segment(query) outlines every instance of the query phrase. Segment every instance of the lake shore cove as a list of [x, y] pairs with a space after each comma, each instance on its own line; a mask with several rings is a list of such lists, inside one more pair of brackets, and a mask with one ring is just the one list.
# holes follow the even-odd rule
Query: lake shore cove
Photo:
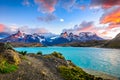
[[[15, 51], [12, 49], [8, 47], [8, 48], [1, 50], [0, 51], [1, 55], [0, 60], [1, 61], [0, 66], [2, 65], [3, 67], [4, 68], [0, 69], [0, 80], [106, 80], [100, 77], [96, 77], [87, 73], [80, 68], [76, 66], [69, 60], [65, 60], [61, 53], [56, 52], [50, 53], [52, 54], [43, 55], [39, 52], [38, 54], [26, 54], [26, 52], [18, 52], [21, 54], [19, 54]], [[7, 51], [9, 51], [9, 53], [13, 56], [7, 57], [2, 55], [7, 53], [2, 53]], [[17, 56], [18, 59], [15, 58], [14, 55], [18, 55]], [[5, 63], [4, 65], [1, 64], [2, 62]], [[11, 62], [8, 61], [12, 60], [11, 61]], [[10, 59], [12, 58], [13, 60]]]

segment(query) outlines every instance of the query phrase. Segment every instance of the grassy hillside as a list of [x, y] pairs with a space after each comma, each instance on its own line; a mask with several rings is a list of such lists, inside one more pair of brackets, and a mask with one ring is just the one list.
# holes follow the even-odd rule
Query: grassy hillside
[[19, 42], [21, 43], [13, 42], [11, 43], [10, 44], [14, 47], [41, 47], [43, 45], [39, 43], [25, 43]]

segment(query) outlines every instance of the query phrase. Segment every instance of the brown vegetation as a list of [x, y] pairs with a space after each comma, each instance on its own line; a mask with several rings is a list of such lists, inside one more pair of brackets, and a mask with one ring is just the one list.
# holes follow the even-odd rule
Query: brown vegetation
[[20, 43], [15, 42], [13, 43], [12, 41], [11, 45], [14, 47], [41, 47], [43, 45], [39, 43], [24, 43], [20, 42]]

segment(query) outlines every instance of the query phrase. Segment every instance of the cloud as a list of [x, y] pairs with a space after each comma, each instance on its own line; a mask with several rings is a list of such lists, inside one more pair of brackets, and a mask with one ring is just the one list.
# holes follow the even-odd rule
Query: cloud
[[75, 4], [76, 0], [60, 0], [60, 5], [64, 8], [69, 11]]
[[119, 24], [120, 22], [120, 7], [117, 8], [109, 12], [104, 13], [101, 18], [100, 23], [104, 24], [108, 23]]
[[19, 29], [20, 30], [26, 33], [47, 33], [50, 32], [46, 29], [42, 27], [40, 28], [31, 28], [27, 26], [21, 26], [23, 27], [19, 27], [16, 31]]
[[6, 29], [5, 28], [4, 24], [0, 24], [0, 32], [2, 32]]
[[74, 9], [79, 9], [84, 10], [86, 8], [87, 4], [85, 3], [90, 3], [86, 1], [88, 0], [59, 0], [60, 4], [60, 6], [67, 10], [68, 11], [72, 11]]
[[97, 29], [97, 32], [100, 33], [98, 34], [104, 38], [109, 39], [110, 39], [114, 38], [119, 32], [120, 34], [120, 24], [115, 24], [111, 23], [106, 26], [103, 26], [103, 28]]
[[26, 33], [47, 33], [50, 32], [46, 29], [42, 27], [40, 28], [31, 28], [27, 26], [21, 26], [23, 27], [19, 27], [16, 31], [19, 29], [20, 30]]
[[[90, 8], [93, 9], [97, 9], [101, 7], [104, 9], [106, 9], [110, 8], [114, 6], [120, 6], [120, 0], [90, 0], [92, 1], [88, 0], [31, 0], [34, 1], [35, 4], [38, 5], [38, 10], [43, 13], [53, 13], [55, 11], [56, 7], [57, 6], [62, 7], [67, 10], [69, 11], [73, 9], [85, 9], [89, 4], [90, 6]], [[23, 5], [25, 5], [29, 6], [31, 3], [29, 0], [24, 0], [23, 3]]]
[[43, 13], [51, 13], [55, 11], [55, 6], [58, 1], [59, 0], [34, 0], [35, 3], [40, 7], [37, 9]]
[[118, 7], [114, 7], [104, 12], [104, 13], [100, 19], [100, 23], [103, 24], [108, 24], [108, 25], [105, 29], [101, 34], [102, 36], [105, 35], [106, 35], [113, 38], [114, 37], [120, 32], [119, 29], [120, 31], [120, 7], [116, 6]]
[[53, 14], [48, 14], [44, 16], [40, 16], [36, 18], [40, 21], [46, 22], [50, 22], [56, 20], [58, 18]]
[[71, 32], [75, 34], [79, 34], [81, 32], [96, 32], [95, 28], [92, 21], [90, 22], [83, 21], [83, 22], [78, 25], [74, 25], [74, 27], [70, 29], [63, 29], [63, 32], [67, 32], [70, 33]]
[[29, 0], [23, 0], [22, 4], [26, 6], [30, 6], [30, 4]]
[[2, 32], [13, 33], [17, 31], [18, 29], [19, 28], [15, 25], [12, 25], [8, 26], [4, 24], [0, 24], [0, 32]]
[[93, 21], [89, 22], [84, 21], [80, 24], [81, 28], [85, 28], [89, 26], [93, 26], [93, 22], [91, 22]]
[[120, 34], [120, 27], [116, 27], [116, 28], [107, 29], [107, 28], [101, 31], [100, 35], [105, 38], [107, 39], [111, 39], [115, 37], [119, 32]]
[[12, 25], [8, 26], [3, 24], [0, 24], [0, 32], [4, 32], [11, 33], [11, 34], [15, 33], [19, 30], [20, 30], [26, 33], [48, 33], [50, 32], [46, 29], [42, 27], [38, 28], [39, 27], [33, 28], [31, 28], [27, 26], [22, 26]]
[[120, 24], [109, 24], [109, 27], [108, 25], [107, 30], [113, 29], [114, 28], [118, 28], [119, 27], [120, 29]]
[[80, 32], [91, 32], [95, 33], [103, 38], [107, 39], [111, 39], [115, 37], [120, 31], [120, 23], [119, 25], [117, 24], [101, 25], [101, 27], [99, 24], [95, 25], [94, 22], [90, 21], [92, 22], [88, 22], [84, 21], [82, 22], [78, 25], [74, 25], [74, 27], [69, 29], [63, 29], [63, 32], [66, 32], [71, 33], [71, 32], [78, 35]]
[[49, 31], [47, 29], [43, 28], [34, 28], [33, 30], [37, 33], [48, 33]]
[[[79, 2], [83, 2], [84, 1], [70, 0], [33, 0], [36, 5], [38, 5], [38, 11], [42, 12], [43, 13], [53, 13], [55, 10], [57, 5], [58, 8], [58, 6], [63, 8], [69, 11], [73, 9], [74, 8], [75, 9], [79, 9], [77, 8], [82, 9], [83, 9], [87, 6], [79, 4]], [[30, 6], [31, 4], [32, 3], [28, 0], [24, 0], [23, 3], [23, 5]]]
[[107, 9], [112, 7], [115, 6], [120, 6], [120, 0], [91, 0], [91, 7], [102, 7], [103, 9]]

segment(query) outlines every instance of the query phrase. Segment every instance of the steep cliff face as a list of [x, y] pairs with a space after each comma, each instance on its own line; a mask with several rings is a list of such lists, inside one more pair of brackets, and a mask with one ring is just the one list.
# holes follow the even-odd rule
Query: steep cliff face
[[112, 48], [120, 48], [120, 33], [116, 35], [116, 37], [104, 44], [103, 47]]

